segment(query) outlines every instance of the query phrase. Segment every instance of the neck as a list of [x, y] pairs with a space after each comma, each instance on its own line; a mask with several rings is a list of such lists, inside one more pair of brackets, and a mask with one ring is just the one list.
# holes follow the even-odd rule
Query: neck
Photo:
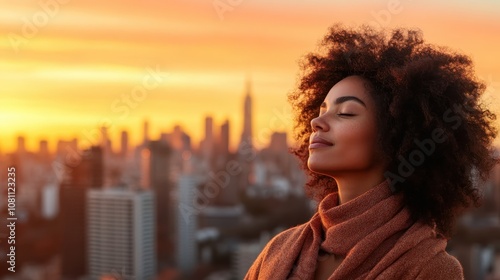
[[339, 199], [339, 204], [345, 203], [361, 195], [386, 180], [382, 172], [378, 172], [376, 173], [350, 174], [339, 176], [335, 176], [334, 178], [336, 181], [338, 187]]

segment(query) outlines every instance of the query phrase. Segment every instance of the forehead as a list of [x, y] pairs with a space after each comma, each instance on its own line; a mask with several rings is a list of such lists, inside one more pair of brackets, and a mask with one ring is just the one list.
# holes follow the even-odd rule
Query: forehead
[[362, 100], [367, 106], [372, 107], [373, 101], [368, 89], [369, 86], [368, 81], [359, 76], [350, 76], [343, 79], [334, 85], [330, 90], [325, 98], [325, 102], [329, 104], [333, 104], [335, 100], [339, 97], [344, 96], [354, 96]]

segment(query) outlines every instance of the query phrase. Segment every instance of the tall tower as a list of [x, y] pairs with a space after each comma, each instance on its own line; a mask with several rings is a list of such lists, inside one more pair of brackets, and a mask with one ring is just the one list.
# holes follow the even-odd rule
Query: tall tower
[[177, 265], [185, 278], [191, 276], [197, 264], [197, 245], [196, 241], [197, 219], [197, 213], [191, 210], [195, 209], [193, 203], [195, 200], [194, 195], [194, 191], [198, 182], [197, 178], [193, 175], [189, 174], [184, 174], [180, 176], [178, 183], [179, 195], [179, 200], [177, 220], [178, 241], [177, 256]]
[[241, 138], [241, 145], [253, 147], [252, 138], [252, 106], [251, 87], [251, 83], [249, 79], [248, 78], [246, 85], [246, 95], [244, 101], [244, 113], [243, 117], [244, 117], [242, 137]]
[[143, 145], [147, 145], [149, 141], [149, 123], [146, 119], [143, 124]]
[[207, 164], [209, 163], [212, 157], [213, 153], [214, 140], [213, 127], [213, 119], [210, 115], [205, 118], [205, 136], [201, 143], [201, 151], [203, 158]]
[[122, 158], [126, 158], [127, 157], [128, 149], [128, 132], [124, 130], [124, 131], [121, 132], [121, 140], [120, 155]]
[[254, 179], [253, 178], [254, 173], [253, 170], [253, 160], [255, 156], [255, 151], [254, 146], [252, 142], [252, 105], [251, 88], [251, 84], [250, 79], [247, 79], [246, 88], [246, 93], [244, 101], [244, 116], [243, 129], [240, 143], [237, 152], [242, 171], [240, 175], [240, 181], [239, 186], [240, 190], [245, 190], [249, 185], [253, 184]]
[[18, 136], [17, 139], [17, 153], [22, 154], [26, 153], [25, 140], [26, 139], [22, 136]]
[[229, 120], [227, 120], [221, 125], [220, 132], [220, 149], [219, 153], [225, 156], [227, 156], [229, 153], [229, 145], [230, 129]]
[[155, 233], [155, 222], [154, 195], [152, 191], [134, 191], [123, 188], [109, 188], [100, 190], [96, 189], [87, 191], [87, 215], [88, 226], [87, 230], [88, 242], [88, 261], [89, 273], [92, 279], [102, 279], [103, 276], [117, 273], [125, 279], [149, 280], [153, 278], [156, 272]]
[[155, 207], [156, 215], [156, 220], [157, 258], [160, 266], [166, 263], [171, 263], [174, 259], [174, 228], [175, 218], [173, 213], [174, 209], [171, 198], [172, 184], [170, 178], [171, 159], [173, 151], [169, 145], [159, 140], [149, 141], [149, 184], [158, 202]]
[[207, 116], [205, 119], [205, 138], [208, 143], [211, 144], [213, 143], [213, 119], [211, 116]]
[[45, 164], [49, 162], [50, 158], [50, 154], [48, 148], [48, 144], [47, 140], [41, 140], [39, 143], [39, 157], [41, 161]]
[[96, 146], [92, 146], [90, 149], [84, 152], [80, 163], [74, 167], [67, 167], [67, 172], [68, 176], [61, 184], [59, 191], [59, 209], [61, 225], [60, 229], [61, 239], [61, 273], [63, 279], [77, 279], [87, 274], [87, 237], [86, 233], [87, 227], [87, 202], [86, 191], [89, 189], [101, 189], [103, 185], [103, 176], [104, 172], [102, 147]]
[[109, 138], [108, 131], [108, 127], [104, 126], [103, 126], [100, 128], [101, 132], [101, 146], [103, 150], [105, 157], [105, 159], [109, 156], [112, 151], [111, 142], [111, 141]]

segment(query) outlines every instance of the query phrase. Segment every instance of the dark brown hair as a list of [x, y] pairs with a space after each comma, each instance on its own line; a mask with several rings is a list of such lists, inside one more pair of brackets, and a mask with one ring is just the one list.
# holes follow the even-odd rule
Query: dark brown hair
[[401, 28], [389, 32], [375, 30], [367, 26], [356, 28], [347, 28], [340, 25], [333, 25], [325, 36], [317, 52], [308, 54], [301, 62], [301, 76], [296, 90], [288, 95], [296, 117], [295, 136], [300, 145], [292, 151], [298, 156], [309, 176], [306, 188], [309, 194], [317, 200], [322, 199], [326, 194], [337, 190], [335, 179], [311, 172], [307, 167], [309, 137], [312, 131], [310, 121], [318, 115], [320, 105], [333, 85], [348, 76], [358, 75], [369, 81], [371, 94], [377, 104], [379, 143], [383, 154], [390, 163], [385, 176], [390, 178], [395, 190], [404, 192], [405, 201], [414, 218], [436, 226], [437, 231], [444, 236], [449, 236], [456, 216], [462, 209], [479, 203], [479, 194], [475, 184], [477, 179], [487, 179], [490, 169], [499, 161], [493, 154], [492, 142], [497, 132], [492, 123], [496, 116], [480, 103], [480, 97], [486, 87], [475, 75], [472, 62], [468, 56], [424, 42], [421, 31]]

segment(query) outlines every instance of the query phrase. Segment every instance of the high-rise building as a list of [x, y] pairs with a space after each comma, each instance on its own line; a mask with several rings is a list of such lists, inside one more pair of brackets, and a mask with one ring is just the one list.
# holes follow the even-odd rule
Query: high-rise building
[[100, 129], [101, 133], [101, 146], [105, 155], [107, 156], [108, 155], [112, 152], [111, 144], [111, 140], [109, 138], [108, 131], [108, 127], [104, 126], [103, 125]]
[[17, 141], [17, 153], [22, 154], [26, 153], [25, 140], [26, 139], [22, 136], [18, 136]]
[[[274, 132], [271, 136], [271, 140], [269, 146], [269, 148], [264, 150], [262, 154], [264, 154], [265, 162], [267, 166], [265, 171], [270, 177], [274, 177], [274, 176], [290, 178], [294, 177], [298, 173], [295, 164], [296, 162], [293, 157], [288, 151], [287, 138], [286, 132]], [[272, 168], [268, 167], [272, 166]]]
[[87, 195], [87, 204], [88, 264], [90, 278], [96, 280], [105, 275], [116, 274], [123, 279], [147, 280], [154, 279], [156, 272], [155, 229], [155, 221], [154, 194], [150, 191], [135, 191], [122, 188], [109, 188], [100, 190], [88, 190]]
[[181, 137], [181, 138], [183, 145], [183, 151], [187, 151], [191, 152], [192, 151], [191, 142], [191, 138], [188, 134], [183, 131]]
[[287, 136], [286, 132], [275, 132], [271, 135], [271, 139], [269, 147], [272, 152], [284, 152], [286, 153], [288, 149], [287, 140]]
[[61, 140], [57, 141], [57, 150], [56, 152], [58, 157], [63, 159], [67, 157], [77, 153], [78, 149], [78, 139], [74, 139], [70, 141]]
[[246, 86], [246, 93], [244, 101], [243, 114], [244, 119], [243, 126], [243, 130], [241, 140], [241, 144], [243, 144], [247, 146], [253, 147], [252, 139], [253, 135], [252, 130], [252, 106], [251, 87], [251, 83], [248, 79]]
[[86, 209], [87, 205], [86, 196], [86, 191], [91, 188], [100, 189], [103, 184], [103, 153], [100, 147], [94, 146], [83, 153], [81, 160], [76, 166], [70, 168], [65, 172], [68, 174], [61, 184], [59, 191], [59, 208], [61, 223], [61, 273], [63, 279], [75, 279], [87, 275], [87, 249], [86, 245], [87, 241], [86, 234], [87, 224]]
[[127, 131], [122, 131], [121, 134], [121, 138], [120, 155], [123, 159], [127, 157], [128, 153], [128, 133]]
[[198, 179], [193, 175], [184, 174], [180, 176], [178, 181], [179, 201], [177, 220], [178, 239], [177, 258], [177, 264], [184, 276], [188, 277], [193, 273], [197, 263], [197, 243], [196, 239], [197, 219], [197, 210], [193, 204], [195, 200], [194, 197], [195, 189], [198, 183]]
[[230, 127], [229, 120], [227, 120], [221, 125], [220, 132], [220, 142], [219, 147], [220, 149], [219, 154], [220, 154], [227, 157], [229, 153], [230, 133]]
[[183, 130], [181, 126], [177, 125], [176, 125], [171, 135], [170, 140], [170, 144], [175, 151], [181, 152], [187, 150], [191, 150], [191, 147], [190, 138]]
[[27, 174], [26, 166], [27, 158], [27, 153], [25, 145], [25, 138], [22, 136], [17, 136], [17, 148], [16, 152], [12, 155], [11, 160], [10, 166], [15, 167], [16, 171], [16, 192], [20, 194], [23, 190], [23, 188], [26, 178], [31, 174]]
[[205, 134], [204, 138], [201, 143], [200, 146], [201, 153], [206, 163], [207, 163], [211, 162], [214, 151], [213, 150], [215, 142], [214, 140], [213, 127], [213, 119], [210, 115], [205, 118]]
[[246, 91], [246, 95], [244, 101], [243, 120], [244, 118], [243, 129], [241, 139], [238, 149], [239, 163], [242, 169], [241, 175], [239, 181], [240, 181], [238, 185], [240, 190], [244, 190], [250, 185], [254, 184], [253, 163], [255, 153], [254, 144], [252, 141], [253, 134], [252, 131], [252, 106], [251, 87], [250, 80], [247, 80]]
[[149, 148], [139, 147], [138, 161], [139, 165], [139, 179], [140, 177], [139, 187], [142, 189], [151, 189], [150, 175], [151, 153]]
[[157, 243], [158, 261], [162, 264], [166, 264], [173, 263], [174, 259], [174, 231], [175, 217], [173, 213], [174, 208], [172, 204], [172, 200], [170, 195], [172, 190], [172, 184], [170, 180], [170, 166], [172, 150], [169, 145], [161, 141], [149, 141], [149, 156], [150, 160], [149, 169], [150, 167], [149, 180], [150, 186], [154, 193], [158, 202], [156, 206]]
[[[230, 208], [240, 204], [240, 183], [246, 178], [242, 178], [243, 174], [248, 174], [248, 172], [242, 168], [248, 168], [247, 164], [243, 165], [243, 166], [238, 163], [236, 154], [231, 154], [226, 157], [224, 161], [213, 170], [207, 172], [205, 178], [204, 182], [202, 185], [203, 191], [210, 191], [210, 189], [217, 189], [215, 196], [210, 201], [210, 205], [217, 207], [228, 207]], [[228, 168], [234, 168], [235, 172], [228, 173]], [[233, 215], [237, 213], [233, 211]]]
[[44, 186], [42, 190], [41, 197], [41, 214], [43, 218], [47, 219], [51, 219], [57, 216], [59, 206], [57, 202], [58, 200], [58, 196], [57, 185], [55, 184], [49, 183]]
[[213, 119], [211, 116], [207, 116], [205, 119], [205, 138], [209, 143], [213, 143]]
[[149, 145], [150, 155], [150, 183], [153, 188], [161, 186], [166, 188], [166, 185], [169, 181], [169, 172], [168, 174], [169, 166], [169, 162], [170, 156], [172, 151], [169, 145], [161, 141], [150, 141]]
[[150, 139], [149, 138], [149, 123], [146, 119], [143, 124], [143, 145], [147, 145]]
[[41, 162], [45, 164], [48, 163], [48, 162], [50, 158], [50, 154], [48, 148], [48, 144], [47, 140], [41, 140], [39, 143], [39, 158]]

